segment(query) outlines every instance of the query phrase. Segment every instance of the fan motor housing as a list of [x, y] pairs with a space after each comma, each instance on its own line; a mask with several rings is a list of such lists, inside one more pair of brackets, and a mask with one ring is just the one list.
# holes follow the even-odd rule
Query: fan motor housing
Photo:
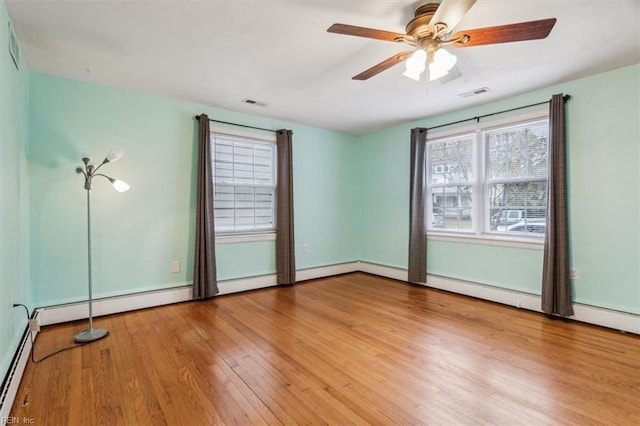
[[431, 36], [433, 33], [433, 28], [430, 24], [432, 18], [440, 4], [436, 3], [427, 3], [417, 8], [415, 12], [415, 16], [407, 25], [405, 29], [407, 34], [419, 39], [425, 37]]

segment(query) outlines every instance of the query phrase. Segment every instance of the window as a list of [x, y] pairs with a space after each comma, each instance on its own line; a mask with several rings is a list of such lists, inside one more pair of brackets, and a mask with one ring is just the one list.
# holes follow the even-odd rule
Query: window
[[216, 234], [245, 234], [275, 232], [275, 199], [276, 147], [275, 142], [257, 138], [221, 133], [213, 131], [211, 135], [214, 169], [214, 213]]
[[469, 134], [442, 139], [432, 142], [429, 146], [429, 155], [431, 166], [426, 170], [430, 170], [431, 196], [433, 201], [432, 210], [432, 226], [451, 229], [471, 229], [471, 223], [473, 164], [474, 134]]
[[495, 129], [485, 132], [486, 172], [486, 191], [488, 195], [489, 214], [491, 219], [490, 226], [491, 231], [512, 232], [539, 233], [545, 234], [547, 198], [548, 122], [546, 120]]
[[427, 207], [428, 215], [427, 228], [433, 231], [462, 232], [481, 234], [506, 234], [526, 236], [543, 236], [546, 228], [548, 143], [548, 118], [537, 118], [518, 123], [510, 123], [494, 127], [480, 127], [463, 133], [430, 139], [427, 144], [427, 185], [431, 197]]

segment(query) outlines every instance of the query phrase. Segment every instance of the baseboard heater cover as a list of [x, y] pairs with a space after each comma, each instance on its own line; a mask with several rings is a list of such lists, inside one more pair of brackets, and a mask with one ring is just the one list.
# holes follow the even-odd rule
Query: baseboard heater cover
[[[541, 312], [541, 296], [520, 291], [446, 277], [431, 275], [427, 275], [427, 283], [422, 285], [429, 287], [477, 298], [532, 311]], [[574, 315], [568, 319], [640, 335], [640, 315], [611, 309], [577, 303], [574, 303]], [[407, 270], [405, 269], [365, 262], [360, 262], [360, 271], [407, 282]]]
[[[444, 277], [428, 275], [426, 286], [533, 311], [540, 312], [541, 299], [539, 295], [493, 286]], [[94, 315], [98, 316], [192, 300], [192, 290], [190, 285], [174, 288], [94, 300]], [[302, 281], [353, 272], [362, 272], [407, 282], [407, 269], [366, 262], [358, 261], [298, 270], [297, 281]], [[575, 315], [571, 319], [632, 333], [640, 334], [640, 315], [580, 304], [574, 304]], [[86, 301], [64, 305], [52, 306], [39, 309], [41, 325], [48, 325], [87, 318], [88, 310]], [[275, 274], [219, 281], [220, 295], [269, 287], [277, 285]]]
[[2, 387], [0, 390], [0, 422], [9, 419], [11, 408], [19, 387], [21, 379], [32, 349], [32, 341], [30, 338], [31, 331], [26, 327], [15, 354], [9, 367], [9, 369], [2, 383]]
[[[138, 293], [100, 298], [93, 299], [93, 313], [95, 317], [188, 301], [192, 300], [192, 285], [184, 285], [177, 287], [154, 290]], [[88, 305], [86, 301], [37, 308], [41, 325], [49, 325], [84, 319], [88, 317]], [[270, 287], [278, 285], [276, 273], [237, 279], [222, 280], [218, 281], [219, 295], [224, 295], [238, 292], [247, 291]], [[343, 263], [303, 269], [299, 269], [296, 274], [297, 282], [337, 275], [346, 273], [359, 271], [359, 262], [347, 262]]]

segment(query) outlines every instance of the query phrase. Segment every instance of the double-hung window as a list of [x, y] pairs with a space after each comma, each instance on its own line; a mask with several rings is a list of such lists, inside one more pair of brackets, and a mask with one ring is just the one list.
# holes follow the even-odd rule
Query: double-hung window
[[460, 133], [446, 135], [429, 139], [427, 143], [427, 185], [430, 196], [427, 202], [427, 228], [431, 231], [485, 235], [505, 235], [537, 237], [544, 236], [546, 225], [548, 158], [548, 117], [539, 115], [524, 121], [510, 122], [491, 127], [479, 125]]
[[216, 234], [223, 235], [268, 233], [275, 231], [276, 148], [275, 141], [220, 132], [211, 131], [211, 140], [213, 157], [214, 203], [214, 213]]
[[472, 186], [473, 182], [474, 146], [475, 134], [463, 134], [433, 141], [429, 144], [428, 155], [430, 163], [430, 174], [428, 178], [430, 182], [432, 205], [431, 223], [434, 228], [459, 229], [470, 229], [472, 224], [471, 217], [473, 202]]
[[548, 120], [541, 120], [488, 130], [484, 134], [484, 139], [486, 158], [485, 184], [489, 217], [488, 230], [499, 232], [544, 234], [546, 225], [548, 142]]

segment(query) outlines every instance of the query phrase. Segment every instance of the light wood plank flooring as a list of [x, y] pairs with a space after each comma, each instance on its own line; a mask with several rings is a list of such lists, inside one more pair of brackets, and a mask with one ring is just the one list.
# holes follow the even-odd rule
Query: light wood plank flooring
[[[543, 315], [361, 273], [356, 273], [308, 282], [285, 288], [273, 288], [219, 297], [203, 302], [190, 302], [98, 318], [95, 326], [110, 329], [110, 337], [61, 353], [38, 364], [28, 363], [11, 415], [29, 419], [38, 425], [211, 425], [379, 424], [640, 425], [640, 337], [584, 324], [549, 319]], [[87, 327], [85, 321], [48, 327], [41, 332], [35, 344], [36, 358], [72, 343], [74, 334]]]

